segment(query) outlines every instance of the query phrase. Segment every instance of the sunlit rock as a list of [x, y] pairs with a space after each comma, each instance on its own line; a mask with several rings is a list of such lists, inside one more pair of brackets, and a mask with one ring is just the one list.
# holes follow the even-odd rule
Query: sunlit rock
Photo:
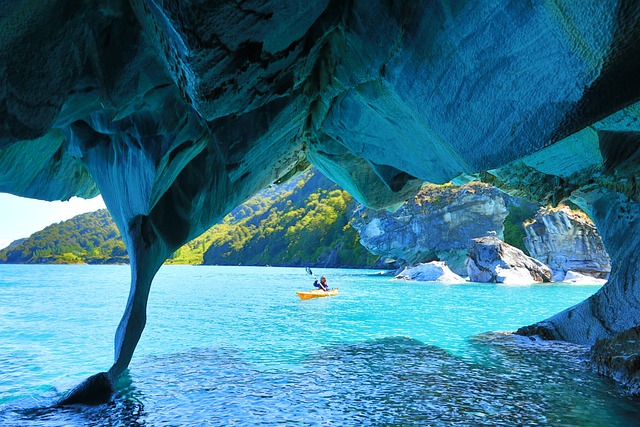
[[[527, 327], [520, 328], [518, 332], [527, 335], [533, 334], [553, 339], [559, 339], [582, 343], [592, 344], [598, 339], [605, 338], [640, 324], [640, 307], [637, 303], [635, 296], [638, 291], [640, 273], [638, 264], [635, 260], [637, 247], [640, 242], [640, 228], [636, 223], [640, 215], [640, 208], [634, 196], [628, 196], [621, 192], [613, 191], [604, 186], [596, 187], [587, 192], [575, 193], [573, 199], [584, 209], [589, 209], [588, 213], [598, 228], [612, 260], [612, 269], [608, 282], [592, 296], [583, 302], [547, 319]], [[615, 188], [616, 183], [608, 181]]]
[[402, 280], [407, 280], [424, 281], [446, 283], [464, 283], [465, 279], [451, 271], [444, 262], [437, 261], [433, 261], [428, 263], [421, 263], [414, 267], [408, 267], [394, 277], [395, 279]]
[[358, 231], [361, 244], [373, 253], [398, 260], [409, 265], [437, 260], [445, 261], [449, 267], [458, 274], [467, 275], [465, 261], [469, 239], [484, 236], [488, 230], [495, 230], [500, 238], [503, 238], [504, 221], [509, 213], [505, 205], [503, 193], [493, 187], [478, 182], [460, 187], [425, 185], [418, 194], [393, 212], [361, 208], [355, 212], [351, 224]]
[[552, 272], [548, 267], [539, 261], [526, 255], [521, 250], [502, 242], [495, 234], [470, 240], [468, 245], [467, 268], [469, 280], [475, 282], [488, 282], [518, 285], [539, 282], [550, 282], [552, 278]]
[[564, 277], [561, 281], [565, 283], [575, 284], [580, 285], [603, 285], [608, 281], [605, 279], [600, 279], [585, 275], [572, 271], [568, 271], [564, 276]]
[[524, 243], [531, 256], [543, 262], [552, 269], [554, 276], [554, 281], [562, 281], [569, 270], [599, 279], [607, 278], [611, 270], [610, 258], [605, 249], [597, 229], [586, 215], [570, 210], [567, 206], [560, 209], [543, 209], [537, 213], [533, 221], [525, 225], [526, 236]]

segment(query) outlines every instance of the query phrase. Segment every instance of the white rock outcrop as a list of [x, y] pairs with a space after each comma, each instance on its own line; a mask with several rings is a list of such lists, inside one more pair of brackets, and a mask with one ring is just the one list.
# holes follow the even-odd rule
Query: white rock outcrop
[[407, 267], [400, 273], [394, 277], [396, 279], [422, 281], [457, 284], [466, 282], [465, 279], [451, 271], [444, 262], [436, 261], [427, 263], [421, 263], [414, 267]]
[[467, 260], [467, 268], [470, 282], [488, 282], [518, 285], [540, 282], [550, 282], [552, 278], [552, 273], [550, 269], [539, 261], [526, 255], [520, 250], [503, 242], [495, 236], [487, 236], [469, 240]]
[[605, 279], [599, 279], [592, 276], [584, 275], [580, 273], [572, 271], [568, 271], [561, 282], [580, 285], [603, 285], [608, 281]]

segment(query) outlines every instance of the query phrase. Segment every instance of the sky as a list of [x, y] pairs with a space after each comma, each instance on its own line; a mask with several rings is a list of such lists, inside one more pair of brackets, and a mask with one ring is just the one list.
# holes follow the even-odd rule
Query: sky
[[0, 249], [5, 247], [16, 239], [28, 237], [35, 232], [40, 230], [51, 224], [69, 219], [79, 214], [105, 208], [104, 202], [100, 196], [87, 200], [74, 197], [67, 201], [49, 202], [19, 197], [4, 193], [0, 193]]

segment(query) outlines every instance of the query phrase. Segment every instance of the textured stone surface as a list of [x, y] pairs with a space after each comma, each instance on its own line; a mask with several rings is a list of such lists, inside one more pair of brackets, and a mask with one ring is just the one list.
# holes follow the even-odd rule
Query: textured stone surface
[[558, 339], [588, 344], [592, 344], [598, 339], [605, 338], [640, 324], [640, 306], [636, 297], [640, 283], [639, 265], [636, 252], [640, 239], [640, 229], [636, 223], [640, 213], [637, 196], [630, 197], [618, 192], [609, 190], [605, 184], [615, 187], [616, 183], [605, 181], [602, 186], [583, 192], [574, 192], [573, 198], [583, 209], [590, 208], [589, 214], [598, 228], [612, 260], [612, 269], [608, 282], [595, 294], [583, 302], [534, 325], [520, 329], [518, 333], [529, 334], [540, 334]]
[[395, 279], [438, 282], [445, 283], [464, 283], [465, 279], [451, 271], [444, 262], [435, 261], [427, 263], [421, 263], [414, 267], [408, 267], [394, 277]]
[[599, 339], [592, 347], [590, 353], [592, 366], [598, 373], [612, 377], [626, 388], [628, 392], [634, 395], [640, 395], [640, 325], [619, 333], [610, 338]]
[[467, 265], [469, 280], [475, 282], [488, 282], [510, 284], [530, 284], [536, 282], [550, 282], [552, 278], [552, 272], [548, 267], [539, 261], [526, 255], [522, 251], [503, 242], [496, 236], [486, 236], [478, 238], [471, 239], [468, 246]]
[[127, 367], [146, 321], [146, 303], [152, 279], [165, 258], [256, 191], [305, 167], [307, 160], [370, 207], [392, 206], [415, 195], [424, 180], [440, 184], [463, 174], [491, 171], [483, 176], [507, 188], [557, 202], [569, 196], [595, 221], [613, 261], [610, 282], [571, 316], [553, 319], [550, 335], [584, 343], [640, 324], [637, 260], [631, 251], [640, 241], [637, 178], [639, 160], [640, 108], [640, 1], [569, 2], [473, 1], [445, 2], [330, 0], [304, 3], [251, 0], [243, 2], [105, 0], [100, 2], [0, 0], [0, 191], [49, 200], [101, 193], [128, 246], [132, 272], [131, 293], [116, 335], [115, 362], [108, 372], [117, 378]]
[[450, 186], [442, 187], [427, 185], [413, 198], [393, 212], [361, 208], [355, 212], [351, 224], [359, 232], [361, 244], [373, 253], [401, 261], [409, 265], [436, 260], [446, 261], [449, 267], [458, 274], [467, 275], [465, 261], [469, 239], [484, 236], [489, 231], [495, 231], [502, 238], [504, 228], [503, 223], [508, 213], [502, 193], [493, 187], [477, 182], [458, 187]]
[[604, 247], [602, 240], [596, 228], [588, 218], [572, 211], [567, 207], [559, 209], [543, 209], [537, 213], [533, 221], [525, 226], [526, 237], [524, 243], [531, 256], [541, 261], [552, 269], [554, 276], [554, 281], [562, 281], [569, 270], [600, 279], [608, 277], [611, 270], [610, 258]]
[[78, 404], [90, 404], [94, 405], [103, 403], [108, 401], [112, 398], [114, 391], [113, 379], [105, 371], [97, 374], [93, 375], [71, 390], [57, 403], [57, 406], [62, 406]]

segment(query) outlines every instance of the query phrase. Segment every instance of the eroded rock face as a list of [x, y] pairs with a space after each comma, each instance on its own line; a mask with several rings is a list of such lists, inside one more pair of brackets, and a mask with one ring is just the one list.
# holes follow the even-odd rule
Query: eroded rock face
[[526, 237], [524, 243], [531, 256], [541, 261], [552, 269], [554, 276], [554, 281], [562, 281], [569, 270], [585, 275], [601, 279], [608, 277], [611, 270], [610, 258], [604, 247], [602, 240], [595, 226], [587, 217], [571, 211], [568, 207], [557, 209], [543, 209], [536, 214], [533, 222], [525, 225]]
[[461, 187], [449, 186], [442, 187], [427, 185], [413, 198], [393, 212], [360, 208], [354, 214], [351, 225], [358, 230], [361, 244], [373, 253], [402, 261], [409, 265], [437, 260], [446, 261], [447, 265], [457, 274], [466, 275], [465, 261], [469, 239], [484, 236], [490, 230], [496, 231], [502, 239], [504, 227], [503, 223], [509, 212], [500, 191], [493, 187], [480, 183], [471, 183]]
[[607, 183], [614, 187], [619, 184], [606, 181], [606, 175], [603, 179], [603, 186], [593, 188], [589, 191], [575, 192], [572, 198], [584, 209], [590, 208], [589, 214], [598, 228], [612, 260], [612, 269], [608, 282], [595, 294], [583, 302], [536, 324], [518, 329], [519, 333], [527, 335], [535, 334], [552, 339], [559, 339], [592, 345], [598, 339], [607, 338], [620, 332], [640, 324], [640, 307], [637, 302], [636, 297], [640, 283], [640, 274], [636, 251], [637, 246], [640, 241], [640, 228], [636, 223], [640, 213], [640, 207], [636, 196], [631, 196], [607, 189]]
[[594, 368], [599, 374], [610, 376], [623, 385], [631, 394], [640, 395], [640, 326], [636, 326], [620, 333], [612, 337], [599, 340], [595, 343], [591, 350], [591, 360]]
[[469, 240], [467, 260], [467, 268], [469, 280], [475, 282], [486, 282], [510, 284], [530, 284], [536, 282], [550, 282], [552, 278], [552, 272], [548, 267], [539, 261], [526, 255], [520, 250], [503, 242], [496, 236], [487, 236]]
[[568, 317], [558, 317], [546, 331], [558, 338], [589, 342], [640, 323], [640, 308], [633, 295], [639, 277], [637, 260], [629, 250], [640, 243], [637, 178], [639, 160], [640, 108], [640, 2], [624, 1], [537, 3], [481, 1], [443, 2], [332, 0], [298, 3], [252, 0], [242, 2], [107, 0], [101, 2], [4, 0], [0, 20], [0, 191], [49, 200], [101, 193], [127, 245], [132, 269], [131, 295], [116, 334], [115, 361], [107, 375], [116, 379], [127, 366], [146, 321], [146, 303], [152, 279], [166, 257], [261, 188], [306, 167], [307, 160], [365, 204], [380, 209], [413, 198], [424, 180], [440, 184], [465, 174], [486, 171], [506, 189], [516, 190], [529, 179], [526, 191], [533, 197], [557, 200], [570, 196], [595, 221], [612, 258], [611, 279], [599, 294]]

